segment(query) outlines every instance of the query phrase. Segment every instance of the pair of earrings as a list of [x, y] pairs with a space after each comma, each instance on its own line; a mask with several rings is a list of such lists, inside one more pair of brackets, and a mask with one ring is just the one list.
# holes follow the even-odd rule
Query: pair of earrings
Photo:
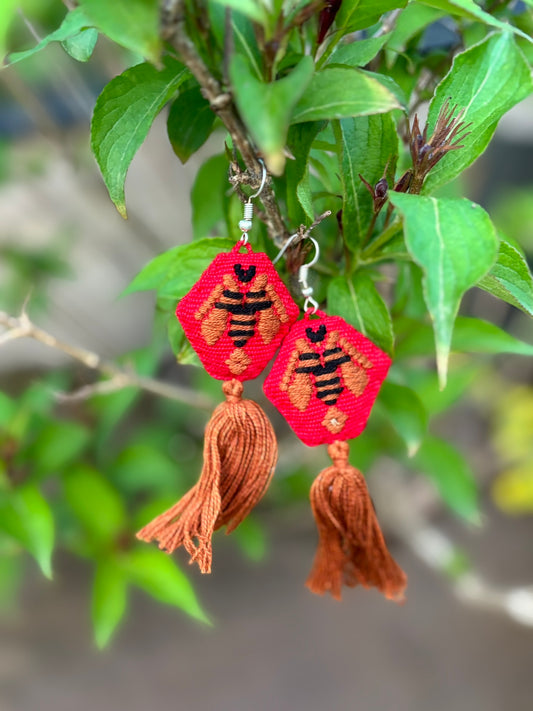
[[[311, 237], [316, 253], [312, 263], [300, 267], [299, 280], [305, 300], [303, 319], [298, 321], [299, 310], [266, 254], [253, 252], [248, 240], [253, 214], [252, 198], [260, 194], [266, 178], [265, 170], [261, 187], [245, 204], [244, 219], [238, 223], [243, 235], [230, 252], [219, 254], [187, 295], [178, 304], [176, 314], [208, 374], [222, 381], [226, 401], [216, 408], [205, 430], [203, 470], [197, 483], [181, 500], [138, 532], [138, 539], [158, 542], [160, 548], [170, 553], [182, 545], [204, 573], [211, 572], [213, 532], [226, 524], [228, 534], [238, 526], [264, 494], [274, 472], [278, 454], [276, 438], [267, 416], [254, 401], [242, 399], [243, 381], [258, 377], [280, 347], [280, 351], [264, 384], [264, 392], [307, 446], [326, 444], [333, 464], [320, 473], [311, 487], [311, 503], [319, 534], [318, 548], [307, 585], [311, 591], [340, 598], [342, 585], [376, 587], [389, 599], [402, 600], [407, 578], [388, 551], [362, 474], [349, 463], [348, 440], [361, 434], [391, 362], [383, 351], [339, 317], [327, 315], [319, 310], [307, 280], [309, 269], [319, 257], [318, 243]], [[291, 243], [292, 237], [277, 256], [276, 262]]]

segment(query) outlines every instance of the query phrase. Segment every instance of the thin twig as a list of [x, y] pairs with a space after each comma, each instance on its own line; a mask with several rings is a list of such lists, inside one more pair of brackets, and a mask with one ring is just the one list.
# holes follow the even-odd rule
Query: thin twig
[[[230, 93], [223, 90], [221, 85], [208, 69], [187, 32], [185, 17], [186, 12], [183, 0], [163, 0], [161, 16], [161, 36], [173, 46], [200, 85], [203, 94], [209, 102], [212, 109], [221, 119], [231, 136], [234, 145], [241, 155], [254, 188], [260, 187], [263, 166], [259, 163], [258, 157], [247, 135], [246, 129], [237, 112]], [[265, 221], [270, 238], [277, 243], [282, 242], [289, 234], [281, 214], [269, 179], [260, 196], [266, 215]]]
[[62, 341], [33, 323], [24, 310], [19, 317], [12, 316], [4, 312], [0, 312], [0, 324], [7, 329], [0, 337], [0, 345], [10, 340], [21, 338], [31, 338], [49, 347], [62, 352], [80, 362], [88, 368], [110, 377], [111, 381], [87, 387], [70, 395], [62, 395], [60, 399], [82, 399], [98, 392], [109, 392], [127, 387], [135, 387], [165, 398], [185, 403], [193, 407], [210, 410], [214, 404], [212, 400], [196, 392], [180, 386], [167, 383], [141, 375], [120, 367], [89, 350]]

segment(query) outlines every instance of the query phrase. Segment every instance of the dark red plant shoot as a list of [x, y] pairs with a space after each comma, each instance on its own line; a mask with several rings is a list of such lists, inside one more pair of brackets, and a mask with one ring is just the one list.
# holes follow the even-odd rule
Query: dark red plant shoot
[[[456, 116], [457, 106], [450, 108], [450, 102], [448, 98], [439, 113], [433, 134], [428, 141], [427, 136], [428, 128], [427, 123], [421, 133], [417, 114], [415, 114], [412, 126], [409, 135], [409, 146], [413, 165], [411, 178], [408, 191], [415, 194], [419, 193], [426, 177], [432, 168], [450, 151], [462, 148], [461, 142], [470, 132], [464, 132], [472, 123], [466, 124], [461, 120], [465, 109], [460, 110]], [[406, 193], [406, 190], [398, 190], [399, 185], [393, 189]], [[397, 182], [401, 183], [404, 176]]]
[[320, 13], [318, 23], [319, 24], [317, 40], [319, 45], [323, 42], [329, 29], [333, 23], [342, 3], [342, 0], [328, 0]]

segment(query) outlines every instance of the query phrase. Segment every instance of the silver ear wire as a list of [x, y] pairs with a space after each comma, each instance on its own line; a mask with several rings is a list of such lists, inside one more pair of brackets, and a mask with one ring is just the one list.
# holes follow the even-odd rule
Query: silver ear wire
[[[308, 284], [308, 277], [310, 268], [316, 264], [320, 255], [320, 248], [318, 242], [312, 237], [308, 235], [305, 237], [313, 243], [315, 250], [315, 254], [312, 260], [308, 263], [301, 266], [298, 273], [298, 281], [301, 286], [300, 291], [305, 298], [304, 309], [306, 312], [311, 306], [313, 309], [313, 313], [316, 313], [318, 306], [318, 302], [314, 299], [312, 295], [314, 291], [313, 287]], [[288, 248], [296, 238], [300, 236], [298, 232], [289, 237], [273, 261], [274, 265], [282, 257]]]
[[243, 219], [240, 220], [238, 226], [242, 233], [241, 240], [244, 244], [248, 244], [248, 231], [252, 228], [253, 212], [253, 203], [250, 201], [260, 195], [263, 190], [266, 183], [267, 173], [263, 159], [258, 159], [262, 166], [262, 177], [259, 189], [253, 194], [249, 196], [248, 200], [244, 204], [243, 215]]

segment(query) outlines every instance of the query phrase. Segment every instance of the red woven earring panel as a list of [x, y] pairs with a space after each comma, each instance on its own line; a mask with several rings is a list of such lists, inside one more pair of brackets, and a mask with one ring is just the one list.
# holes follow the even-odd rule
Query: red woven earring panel
[[178, 304], [176, 314], [190, 342], [208, 373], [215, 378], [222, 380], [236, 379], [242, 381], [254, 378], [263, 370], [298, 317], [299, 310], [266, 254], [253, 252], [249, 245], [245, 245], [246, 254], [239, 253], [242, 245], [238, 243], [231, 252], [219, 254], [191, 290]]
[[390, 358], [373, 343], [339, 317], [329, 316], [317, 311], [318, 318], [312, 318], [308, 315], [292, 327], [284, 342], [264, 385], [265, 394], [280, 411], [303, 442], [310, 446], [353, 438], [359, 435], [364, 429], [378, 392], [391, 364]]

